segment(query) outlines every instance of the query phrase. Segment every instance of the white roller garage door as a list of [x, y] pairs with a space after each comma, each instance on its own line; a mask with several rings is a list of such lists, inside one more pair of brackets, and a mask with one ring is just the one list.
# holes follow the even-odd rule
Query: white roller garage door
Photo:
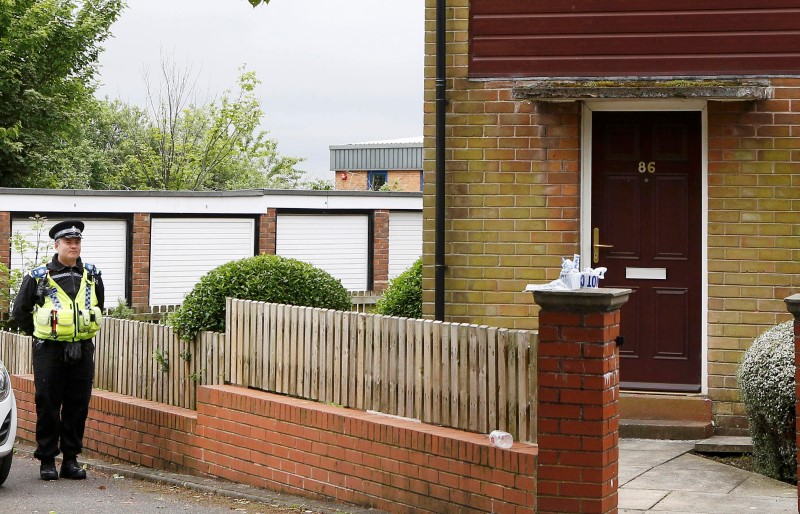
[[[105, 292], [105, 308], [111, 308], [116, 307], [119, 298], [125, 299], [125, 282], [127, 270], [127, 225], [125, 220], [94, 219], [82, 218], [85, 224], [85, 236], [82, 241], [81, 256], [84, 261], [95, 265], [101, 270]], [[12, 224], [12, 233], [19, 233], [27, 240], [35, 245], [36, 235], [33, 230], [34, 221], [27, 219], [13, 219]], [[12, 268], [18, 269], [24, 261], [32, 260], [34, 256], [32, 251], [28, 251], [23, 255], [15, 252], [12, 244]], [[48, 231], [55, 224], [66, 218], [48, 218], [41, 235], [45, 240], [49, 240]], [[53, 252], [52, 242], [46, 245], [48, 261], [52, 257]]]
[[202, 276], [213, 269], [228, 262], [254, 256], [255, 245], [255, 222], [253, 218], [152, 218], [151, 230], [150, 293], [150, 305], [170, 305], [182, 303], [185, 295], [192, 290]]
[[336, 278], [340, 279], [347, 289], [357, 291], [367, 290], [369, 244], [368, 215], [326, 215], [280, 214], [277, 216], [276, 237], [276, 255], [293, 258], [306, 262], [326, 271]]
[[391, 212], [389, 222], [389, 279], [396, 277], [411, 266], [422, 254], [422, 212]]

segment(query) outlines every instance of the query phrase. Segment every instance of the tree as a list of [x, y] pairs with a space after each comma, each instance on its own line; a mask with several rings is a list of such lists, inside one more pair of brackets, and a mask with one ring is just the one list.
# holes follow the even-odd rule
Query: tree
[[335, 188], [333, 182], [329, 180], [318, 178], [303, 182], [300, 186], [300, 189], [313, 190], [334, 190]]
[[107, 158], [103, 169], [104, 177], [92, 177], [94, 183], [134, 189], [160, 189], [207, 190], [298, 187], [304, 173], [294, 167], [301, 159], [278, 155], [276, 141], [267, 137], [269, 133], [259, 129], [263, 112], [254, 91], [259, 82], [254, 73], [242, 69], [238, 81], [238, 92], [225, 91], [220, 99], [209, 102], [201, 101], [195, 91], [195, 80], [189, 71], [180, 71], [170, 60], [162, 59], [160, 85], [157, 90], [146, 77], [147, 106], [143, 108], [127, 105], [119, 101], [107, 102], [94, 113], [94, 119], [86, 136], [92, 138], [94, 146], [102, 149]]
[[108, 36], [111, 24], [117, 19], [123, 7], [122, 0], [75, 1], [71, 0], [0, 0], [0, 171], [0, 185], [23, 187], [69, 187], [60, 179], [63, 172], [71, 168], [76, 153], [71, 151], [74, 142], [80, 139], [81, 113], [92, 100], [100, 45]]

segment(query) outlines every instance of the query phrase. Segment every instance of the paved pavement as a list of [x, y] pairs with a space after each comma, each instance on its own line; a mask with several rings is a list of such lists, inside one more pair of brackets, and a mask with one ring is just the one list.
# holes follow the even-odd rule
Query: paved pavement
[[[183, 487], [200, 493], [216, 495], [266, 504], [282, 512], [294, 512], [320, 514], [383, 514], [378, 510], [358, 507], [339, 502], [327, 502], [266, 490], [222, 480], [185, 475], [120, 463], [112, 463], [96, 459], [92, 459], [81, 455], [78, 459], [81, 464], [87, 466], [87, 474], [91, 477], [93, 470], [115, 477], [121, 477], [152, 482], [169, 486]], [[33, 458], [34, 447], [28, 443], [15, 444], [15, 450], [22, 458]], [[179, 512], [177, 508], [171, 507], [166, 512]], [[0, 503], [0, 513], [5, 513], [4, 504]], [[16, 458], [11, 473], [15, 472]], [[53, 484], [59, 484], [65, 480], [59, 480]], [[37, 483], [42, 484], [38, 479], [33, 478]], [[84, 512], [77, 510], [67, 512]]]
[[706, 513], [798, 513], [797, 487], [689, 453], [695, 448], [696, 441], [676, 441], [624, 439], [620, 441], [619, 492], [619, 512], [629, 514], [643, 512], [708, 514]]
[[[698, 441], [678, 441], [622, 439], [620, 443], [619, 490], [619, 514], [647, 512], [707, 514], [718, 513], [798, 513], [797, 487], [691, 454]], [[89, 469], [170, 485], [180, 486], [206, 493], [215, 493], [234, 498], [292, 507], [316, 513], [376, 514], [380, 511], [355, 507], [340, 503], [311, 500], [218, 480], [171, 473], [134, 466], [81, 458], [81, 462], [87, 464]], [[18, 444], [17, 451], [32, 456], [33, 447]]]

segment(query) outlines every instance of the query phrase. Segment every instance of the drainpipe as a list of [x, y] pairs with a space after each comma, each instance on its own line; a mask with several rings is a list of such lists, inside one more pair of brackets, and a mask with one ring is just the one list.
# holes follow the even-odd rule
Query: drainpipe
[[435, 87], [436, 123], [435, 156], [436, 168], [435, 183], [436, 187], [435, 196], [435, 278], [434, 284], [435, 290], [435, 320], [444, 321], [445, 311], [445, 145], [446, 81], [446, 0], [436, 0], [436, 72]]

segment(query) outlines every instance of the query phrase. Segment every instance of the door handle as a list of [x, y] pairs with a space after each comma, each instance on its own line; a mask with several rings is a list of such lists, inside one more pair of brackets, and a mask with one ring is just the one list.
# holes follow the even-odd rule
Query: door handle
[[602, 244], [599, 241], [599, 228], [593, 228], [592, 243], [592, 259], [594, 264], [599, 263], [599, 258], [600, 248], [612, 248], [614, 245]]

